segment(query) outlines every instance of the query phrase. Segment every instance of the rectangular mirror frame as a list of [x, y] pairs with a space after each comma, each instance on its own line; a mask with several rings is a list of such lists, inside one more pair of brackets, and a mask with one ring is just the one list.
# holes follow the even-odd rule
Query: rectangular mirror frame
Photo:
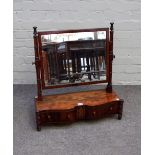
[[[39, 87], [43, 87], [40, 89], [49, 89], [58, 88], [74, 86], [85, 85], [93, 84], [104, 83], [108, 83], [109, 79], [110, 69], [110, 35], [109, 28], [95, 28], [91, 29], [80, 29], [70, 30], [52, 31], [44, 31], [36, 32], [36, 38], [34, 38], [35, 52], [35, 57], [36, 58], [39, 59], [38, 63], [39, 61], [38, 73], [39, 71], [37, 78], [37, 84], [39, 81]], [[72, 83], [57, 85], [51, 85], [47, 86], [45, 85], [44, 76], [43, 58], [42, 51], [42, 47], [41, 36], [43, 35], [56, 34], [67, 33], [84, 32], [94, 32], [96, 31], [106, 31], [106, 63], [106, 80], [94, 81], [86, 82], [76, 83]], [[35, 59], [35, 64], [38, 61]], [[37, 53], [38, 56], [36, 56]]]

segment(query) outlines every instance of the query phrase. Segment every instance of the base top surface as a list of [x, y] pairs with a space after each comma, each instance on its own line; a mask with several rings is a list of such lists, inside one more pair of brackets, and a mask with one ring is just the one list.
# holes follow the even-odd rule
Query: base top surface
[[95, 90], [91, 91], [81, 92], [70, 93], [54, 95], [43, 96], [43, 100], [41, 101], [37, 101], [36, 99], [36, 111], [51, 110], [67, 110], [75, 108], [77, 106], [81, 106], [85, 105], [92, 106], [96, 106], [102, 104], [104, 104], [115, 101], [119, 101], [120, 99], [114, 91], [111, 92], [113, 93], [108, 93], [104, 90]]

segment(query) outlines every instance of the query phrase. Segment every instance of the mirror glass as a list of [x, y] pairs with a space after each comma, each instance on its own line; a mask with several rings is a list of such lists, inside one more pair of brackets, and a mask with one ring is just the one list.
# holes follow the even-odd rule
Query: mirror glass
[[69, 84], [85, 82], [90, 82], [95, 81], [106, 80], [106, 31], [95, 31], [91, 32], [84, 32], [64, 33], [44, 35], [41, 35], [42, 49], [43, 62], [44, 78], [45, 86], [54, 85]]

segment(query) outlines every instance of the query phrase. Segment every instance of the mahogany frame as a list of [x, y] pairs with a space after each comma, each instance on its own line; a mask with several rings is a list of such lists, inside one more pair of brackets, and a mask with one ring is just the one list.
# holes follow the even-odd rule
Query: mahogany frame
[[[113, 32], [114, 34], [113, 28], [113, 24], [115, 23], [110, 23], [110, 29], [108, 28], [99, 28], [85, 29], [69, 30], [51, 31], [47, 31], [37, 32], [37, 27], [33, 27], [34, 48], [35, 54], [35, 62], [31, 63], [34, 64], [35, 64], [36, 68], [37, 86], [38, 92], [37, 91], [38, 96], [37, 98], [38, 100], [42, 100], [42, 90], [45, 89], [50, 89], [66, 87], [84, 85], [94, 84], [103, 83], [108, 83], [106, 89], [107, 92], [112, 92], [112, 62], [114, 57], [113, 52]], [[107, 59], [106, 68], [106, 80], [96, 81], [88, 82], [84, 82], [71, 84], [67, 84], [51, 86], [45, 86], [44, 77], [43, 59], [42, 52], [42, 48], [41, 37], [42, 35], [55, 34], [65, 33], [84, 32], [91, 32], [94, 31], [106, 31], [106, 61]]]

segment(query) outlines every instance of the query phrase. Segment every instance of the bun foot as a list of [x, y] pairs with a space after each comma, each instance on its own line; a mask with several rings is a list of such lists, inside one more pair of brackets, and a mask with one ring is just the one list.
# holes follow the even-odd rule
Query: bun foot
[[121, 120], [122, 118], [122, 114], [118, 114], [118, 120]]
[[41, 131], [41, 126], [37, 126], [37, 131]]

